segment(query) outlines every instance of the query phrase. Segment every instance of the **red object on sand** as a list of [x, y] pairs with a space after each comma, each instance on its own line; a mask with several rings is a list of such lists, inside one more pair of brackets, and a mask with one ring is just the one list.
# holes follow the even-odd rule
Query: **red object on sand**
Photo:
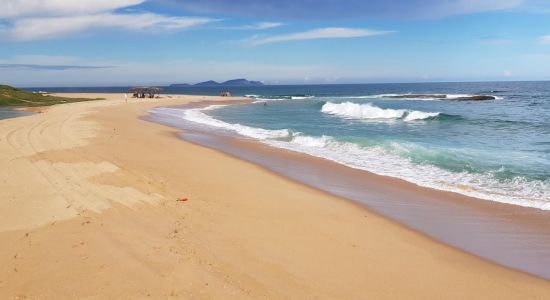
[[188, 200], [188, 198], [179, 198], [181, 199], [177, 199], [177, 201], [182, 202], [184, 202]]

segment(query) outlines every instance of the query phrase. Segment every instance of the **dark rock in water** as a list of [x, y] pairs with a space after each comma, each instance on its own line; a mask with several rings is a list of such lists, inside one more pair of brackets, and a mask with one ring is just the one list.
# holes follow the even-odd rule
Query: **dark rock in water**
[[483, 95], [463, 96], [465, 97], [450, 98], [445, 94], [405, 94], [401, 95], [396, 95], [388, 96], [388, 98], [401, 99], [435, 99], [442, 100], [465, 101], [479, 101], [490, 100], [494, 100], [497, 98], [494, 96]]
[[461, 97], [457, 98], [456, 98], [452, 100], [461, 101], [481, 101], [490, 100], [494, 100], [497, 98], [493, 96], [481, 95], [476, 95], [474, 96]]

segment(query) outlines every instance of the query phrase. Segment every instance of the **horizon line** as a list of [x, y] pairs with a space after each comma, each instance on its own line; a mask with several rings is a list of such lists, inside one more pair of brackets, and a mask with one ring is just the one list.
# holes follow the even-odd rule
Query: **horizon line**
[[[252, 87], [250, 88], [265, 86], [301, 86], [324, 85], [367, 85], [390, 84], [423, 84], [446, 83], [490, 83], [513, 82], [550, 82], [550, 79], [541, 79], [539, 80], [485, 80], [463, 81], [416, 81], [376, 82], [354, 83], [299, 83], [277, 84], [266, 84], [253, 86], [242, 85], [230, 86], [232, 85], [222, 86], [197, 86], [193, 84], [188, 84], [190, 85], [183, 88], [205, 88], [228, 87]], [[149, 86], [168, 87], [173, 84], [179, 84], [177, 83], [170, 83], [168, 84], [150, 84], [114, 85], [85, 85], [63, 86], [19, 86], [13, 85], [13, 87], [24, 89], [49, 88], [49, 89], [56, 88], [122, 88], [136, 86]]]

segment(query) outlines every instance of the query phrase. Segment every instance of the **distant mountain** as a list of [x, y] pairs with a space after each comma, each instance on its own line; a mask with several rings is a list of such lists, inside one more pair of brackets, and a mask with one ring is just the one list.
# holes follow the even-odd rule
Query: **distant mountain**
[[185, 83], [181, 83], [183, 84], [170, 84], [169, 87], [187, 87], [192, 85]]
[[263, 83], [259, 81], [250, 81], [246, 79], [232, 79], [234, 80], [229, 80], [222, 83], [221, 84], [221, 85], [226, 86], [259, 86], [263, 85]]
[[[221, 83], [211, 80], [203, 82], [202, 82], [192, 85], [195, 86], [215, 87], [217, 86], [221, 87], [242, 86], [259, 86], [264, 85], [262, 82], [258, 81], [250, 81], [246, 79], [233, 79]], [[171, 84], [170, 87], [183, 87], [192, 86], [189, 84], [184, 84], [186, 83], [182, 84]]]
[[220, 86], [221, 84], [215, 81], [211, 80], [203, 82], [201, 82], [193, 85], [196, 86]]

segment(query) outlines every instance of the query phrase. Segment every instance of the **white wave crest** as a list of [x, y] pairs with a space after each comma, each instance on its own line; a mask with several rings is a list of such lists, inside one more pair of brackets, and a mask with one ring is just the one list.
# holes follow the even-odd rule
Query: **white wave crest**
[[173, 116], [196, 123], [234, 132], [244, 136], [261, 140], [268, 139], [284, 138], [291, 135], [290, 131], [286, 129], [274, 130], [251, 127], [239, 124], [232, 124], [211, 117], [202, 111], [214, 110], [225, 106], [227, 105], [210, 105], [210, 106], [203, 108], [184, 109], [166, 108], [161, 108], [153, 109], [152, 112], [155, 113]]
[[[162, 108], [152, 109], [152, 113], [167, 115], [215, 128], [219, 128], [237, 133], [243, 136], [257, 139], [261, 142], [276, 147], [291, 150], [334, 161], [352, 168], [364, 170], [380, 175], [393, 177], [402, 179], [424, 187], [453, 192], [482, 199], [546, 210], [550, 210], [550, 180], [540, 181], [531, 181], [519, 176], [507, 181], [498, 180], [493, 173], [475, 174], [466, 172], [456, 173], [432, 165], [416, 164], [408, 158], [395, 153], [413, 151], [414, 147], [396, 143], [392, 144], [392, 148], [397, 149], [403, 148], [404, 151], [391, 151], [381, 146], [363, 146], [349, 142], [341, 142], [330, 136], [308, 136], [298, 132], [293, 134], [289, 129], [272, 130], [227, 123], [213, 118], [201, 111], [220, 108], [225, 105], [214, 105], [204, 108], [184, 109]], [[419, 112], [418, 117], [425, 117], [421, 114], [435, 114]], [[416, 118], [415, 114], [409, 113], [412, 118]]]
[[[364, 170], [380, 175], [393, 177], [402, 179], [424, 187], [453, 192], [473, 197], [504, 203], [536, 208], [544, 210], [550, 210], [550, 180], [542, 181], [531, 181], [519, 176], [507, 181], [498, 180], [492, 173], [474, 174], [466, 172], [456, 173], [431, 165], [416, 164], [407, 158], [390, 152], [381, 146], [365, 147], [349, 142], [340, 142], [329, 136], [314, 137], [298, 135], [289, 142], [277, 140], [267, 140], [263, 142], [276, 147], [291, 150], [334, 161], [352, 168]], [[403, 145], [393, 145], [397, 147], [406, 147]]]
[[321, 111], [324, 113], [335, 115], [346, 118], [361, 119], [369, 120], [370, 119], [401, 119], [404, 121], [410, 121], [421, 120], [431, 118], [439, 115], [439, 112], [425, 112], [400, 109], [383, 109], [369, 103], [365, 104], [359, 104], [351, 102], [336, 103], [328, 102], [322, 106]]
[[408, 111], [408, 112], [404, 119], [402, 120], [407, 121], [422, 120], [435, 117], [439, 115], [441, 113], [437, 112], [432, 112], [412, 111]]
[[400, 118], [404, 116], [407, 110], [382, 109], [371, 104], [359, 104], [351, 102], [336, 103], [328, 102], [323, 105], [321, 111], [324, 113], [345, 117], [359, 119], [395, 119]]
[[318, 137], [306, 136], [301, 134], [297, 134], [292, 138], [291, 143], [293, 144], [302, 146], [307, 147], [318, 147], [322, 148], [326, 146], [331, 140], [331, 137], [325, 136]]

